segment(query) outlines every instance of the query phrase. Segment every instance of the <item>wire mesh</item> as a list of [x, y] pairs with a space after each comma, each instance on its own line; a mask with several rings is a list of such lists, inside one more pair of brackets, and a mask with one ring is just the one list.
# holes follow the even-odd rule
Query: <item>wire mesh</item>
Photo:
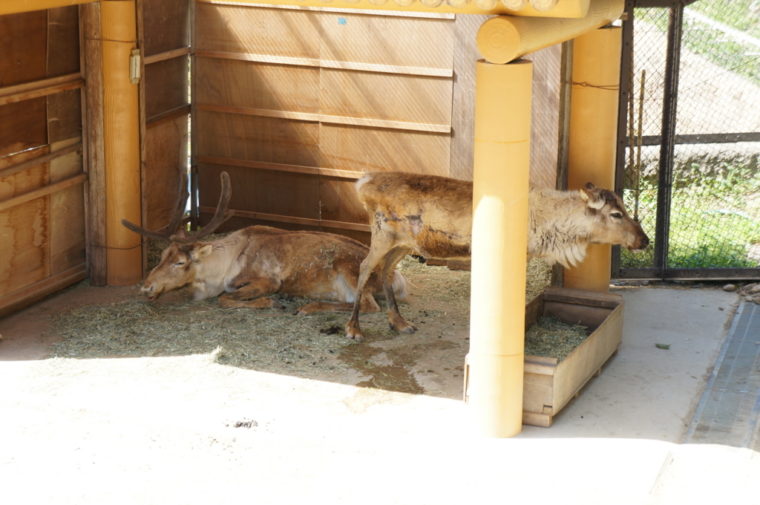
[[[677, 94], [676, 131], [672, 180], [667, 269], [753, 268], [760, 266], [760, 112], [760, 0], [694, 2], [684, 9]], [[633, 66], [629, 77], [632, 83], [628, 121], [629, 145], [626, 151], [624, 194], [629, 209], [636, 209], [645, 231], [657, 241], [665, 238], [655, 236], [663, 102], [667, 98], [665, 87], [669, 9], [657, 8], [635, 9]], [[645, 253], [621, 253], [621, 268], [645, 268], [654, 266], [654, 249], [652, 245]]]

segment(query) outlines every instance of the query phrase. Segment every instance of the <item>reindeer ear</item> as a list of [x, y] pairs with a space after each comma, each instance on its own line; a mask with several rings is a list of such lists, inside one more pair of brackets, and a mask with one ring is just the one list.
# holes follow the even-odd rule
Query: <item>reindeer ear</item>
[[605, 199], [601, 196], [601, 191], [589, 182], [579, 191], [583, 202], [584, 200], [589, 208], [598, 210], [605, 206]]
[[190, 255], [193, 261], [198, 261], [208, 256], [212, 253], [213, 248], [213, 244], [204, 244], [195, 248], [191, 251]]

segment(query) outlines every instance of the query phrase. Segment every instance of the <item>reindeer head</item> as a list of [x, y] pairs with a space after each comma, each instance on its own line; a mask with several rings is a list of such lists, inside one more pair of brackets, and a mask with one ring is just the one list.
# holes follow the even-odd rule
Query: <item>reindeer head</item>
[[201, 229], [192, 233], [185, 231], [184, 211], [187, 199], [186, 178], [182, 170], [179, 196], [171, 222], [165, 227], [158, 231], [147, 230], [123, 219], [122, 224], [129, 229], [144, 236], [171, 241], [170, 245], [163, 250], [159, 264], [153, 268], [144, 281], [141, 292], [152, 300], [158, 298], [162, 293], [183, 287], [193, 282], [197, 263], [212, 252], [214, 246], [199, 241], [213, 232], [233, 214], [227, 213], [231, 192], [228, 172], [221, 172], [221, 194], [213, 218]]
[[588, 183], [580, 191], [581, 198], [585, 201], [588, 215], [594, 219], [594, 224], [590, 238], [591, 243], [607, 243], [615, 245], [621, 245], [632, 250], [638, 250], [646, 248], [649, 243], [649, 239], [638, 222], [629, 216], [620, 197], [612, 191], [595, 187], [592, 183]]
[[199, 262], [213, 251], [213, 245], [209, 243], [197, 242], [186, 243], [173, 242], [162, 251], [160, 264], [153, 268], [146, 278], [141, 289], [142, 293], [152, 300], [158, 298], [162, 293], [181, 288], [195, 281], [196, 268]]

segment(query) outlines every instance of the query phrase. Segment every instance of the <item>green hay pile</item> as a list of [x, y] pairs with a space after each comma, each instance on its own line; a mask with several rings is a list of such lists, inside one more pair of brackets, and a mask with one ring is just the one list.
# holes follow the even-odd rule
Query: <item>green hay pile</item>
[[553, 357], [561, 361], [565, 358], [588, 337], [590, 333], [588, 328], [582, 325], [566, 323], [553, 317], [540, 317], [537, 322], [526, 331], [525, 350], [526, 355]]

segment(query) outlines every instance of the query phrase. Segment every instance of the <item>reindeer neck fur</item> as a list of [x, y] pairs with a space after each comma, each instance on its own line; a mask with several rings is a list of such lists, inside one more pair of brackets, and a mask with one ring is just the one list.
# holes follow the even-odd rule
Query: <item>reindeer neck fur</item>
[[561, 191], [546, 189], [531, 191], [530, 198], [530, 209], [528, 255], [544, 258], [550, 264], [559, 263], [565, 267], [571, 267], [581, 262], [585, 257], [589, 240], [593, 227], [593, 217], [587, 213], [587, 206], [577, 191]]
[[193, 266], [194, 270], [194, 279], [192, 285], [195, 300], [216, 296], [231, 289], [228, 283], [240, 272], [242, 265], [240, 261], [236, 261], [240, 256], [247, 244], [247, 240], [243, 235], [243, 230], [239, 230], [217, 240], [197, 243], [198, 246], [211, 245], [213, 250], [209, 255], [195, 262]]

